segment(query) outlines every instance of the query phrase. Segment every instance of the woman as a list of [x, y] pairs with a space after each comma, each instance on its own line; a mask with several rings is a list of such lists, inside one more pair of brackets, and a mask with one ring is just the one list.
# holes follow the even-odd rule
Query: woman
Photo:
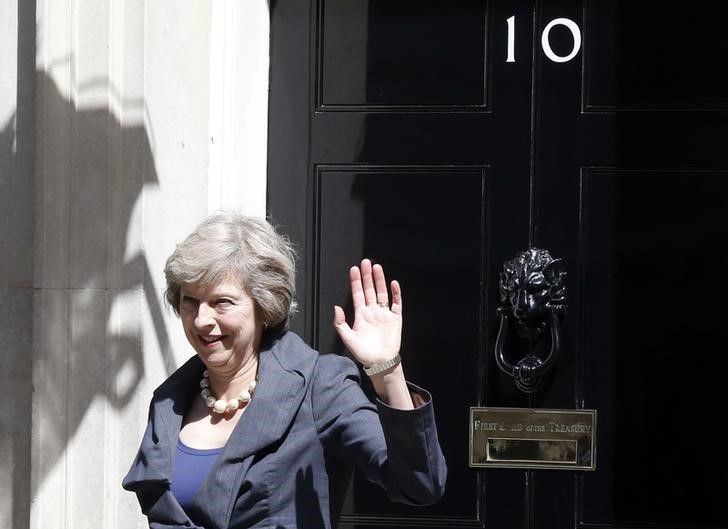
[[391, 282], [391, 302], [382, 268], [365, 259], [349, 273], [355, 316], [353, 327], [348, 327], [342, 307], [334, 306], [334, 325], [341, 339], [371, 379], [379, 400], [374, 406], [360, 389], [359, 372], [352, 360], [336, 355], [319, 355], [286, 328], [294, 310], [294, 255], [288, 242], [265, 221], [225, 211], [208, 217], [169, 257], [165, 270], [167, 282], [166, 299], [181, 319], [185, 334], [196, 354], [154, 391], [150, 409], [149, 422], [136, 458], [122, 485], [136, 494], [151, 528], [193, 527], [211, 529], [260, 527], [335, 528], [354, 463], [360, 467], [369, 479], [383, 485], [391, 499], [415, 505], [436, 502], [443, 493], [446, 466], [437, 440], [430, 394], [405, 381], [399, 354], [402, 319], [402, 295], [398, 282]]

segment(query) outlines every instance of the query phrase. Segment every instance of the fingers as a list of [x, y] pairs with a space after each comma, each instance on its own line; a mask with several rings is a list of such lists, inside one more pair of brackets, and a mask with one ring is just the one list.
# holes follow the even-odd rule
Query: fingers
[[333, 322], [334, 326], [338, 328], [341, 324], [346, 324], [344, 310], [339, 306], [334, 304], [334, 320]]
[[370, 259], [363, 259], [360, 264], [361, 276], [361, 281], [366, 305], [372, 305], [377, 303], [377, 293], [374, 285], [374, 281], [372, 271], [372, 265]]
[[362, 285], [362, 280], [360, 271], [358, 267], [352, 266], [349, 275], [353, 306], [356, 308], [365, 305], [365, 297]]
[[[376, 305], [386, 308], [390, 308], [389, 301], [389, 295], [384, 271], [381, 265], [377, 264], [373, 265], [369, 259], [362, 259], [360, 266], [351, 267], [349, 275], [353, 304], [355, 309], [364, 306], [372, 306]], [[396, 280], [391, 283], [392, 297], [392, 310], [399, 313], [402, 311], [402, 297], [400, 285]], [[395, 304], [398, 308], [394, 309]]]
[[334, 307], [334, 318], [333, 323], [338, 335], [345, 344], [348, 344], [350, 340], [350, 337], [353, 332], [347, 323], [345, 319], [345, 315], [343, 310], [340, 306], [336, 305]]
[[374, 281], [374, 287], [376, 295], [376, 303], [380, 306], [389, 308], [389, 300], [386, 282], [383, 269], [378, 263], [372, 267], [372, 273]]
[[391, 311], [397, 314], [402, 314], [403, 302], [401, 287], [397, 280], [393, 280], [391, 283], [392, 298], [392, 302]]

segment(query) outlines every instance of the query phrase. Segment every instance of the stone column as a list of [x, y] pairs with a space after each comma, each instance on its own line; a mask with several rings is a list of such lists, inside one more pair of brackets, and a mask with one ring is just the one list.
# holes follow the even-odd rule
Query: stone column
[[[218, 126], [210, 112], [243, 117], [251, 96], [239, 88], [255, 76], [242, 74], [252, 65], [239, 54], [217, 71], [210, 66], [217, 54], [213, 34], [223, 31], [228, 42], [240, 39], [239, 24], [250, 19], [248, 9], [267, 25], [267, 4], [254, 0], [236, 8], [233, 24], [221, 28], [209, 1], [145, 0], [36, 0], [35, 180], [28, 190], [35, 226], [29, 230], [35, 249], [25, 266], [13, 265], [13, 272], [35, 292], [25, 312], [35, 311], [15, 337], [19, 344], [23, 336], [32, 355], [14, 351], [14, 363], [28, 378], [17, 386], [18, 401], [30, 401], [30, 377], [32, 368], [32, 419], [22, 417], [17, 404], [7, 411], [21, 428], [15, 437], [22, 440], [32, 425], [31, 445], [18, 448], [19, 460], [32, 475], [26, 496], [18, 491], [33, 528], [147, 528], [133, 495], [122, 490], [119, 483], [129, 467], [144, 428], [151, 390], [191, 354], [175, 318], [161, 303], [163, 263], [173, 248], [207, 212], [221, 206], [241, 207], [259, 215], [264, 212], [265, 164], [246, 179], [234, 177], [252, 158], [222, 160], [222, 154], [211, 147], [215, 140], [235, 146], [236, 130]], [[221, 75], [231, 91], [221, 109], [210, 104]], [[255, 64], [267, 63], [267, 31], [264, 39], [256, 38]], [[258, 143], [255, 154], [266, 158]], [[248, 197], [248, 202], [229, 197]]]

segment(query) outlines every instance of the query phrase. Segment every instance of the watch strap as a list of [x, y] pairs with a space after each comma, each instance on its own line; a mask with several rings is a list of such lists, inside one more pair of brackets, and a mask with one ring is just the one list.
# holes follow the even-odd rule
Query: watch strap
[[401, 363], [401, 358], [398, 353], [396, 356], [388, 360], [374, 364], [368, 367], [364, 366], [364, 372], [370, 377], [377, 374], [396, 366]]

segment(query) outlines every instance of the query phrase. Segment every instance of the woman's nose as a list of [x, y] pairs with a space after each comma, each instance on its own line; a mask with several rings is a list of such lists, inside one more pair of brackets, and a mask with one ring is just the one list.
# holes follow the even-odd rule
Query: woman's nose
[[197, 314], [195, 318], [195, 325], [199, 327], [204, 327], [215, 324], [214, 315], [214, 311], [212, 307], [205, 303], [199, 303]]

